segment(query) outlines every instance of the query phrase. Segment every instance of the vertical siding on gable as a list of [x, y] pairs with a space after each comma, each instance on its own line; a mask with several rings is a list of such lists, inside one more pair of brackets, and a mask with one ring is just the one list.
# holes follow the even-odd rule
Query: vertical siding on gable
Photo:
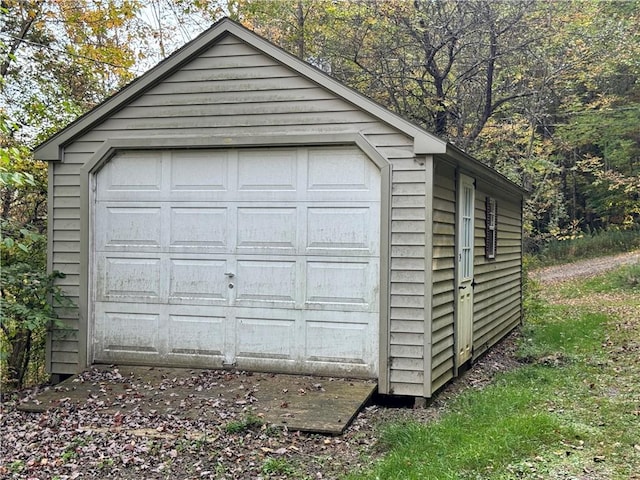
[[433, 258], [432, 263], [433, 287], [431, 303], [432, 307], [432, 392], [438, 389], [454, 376], [454, 315], [455, 293], [454, 279], [455, 263], [455, 201], [456, 197], [455, 186], [455, 168], [441, 162], [436, 162], [433, 197]]
[[497, 197], [497, 208], [498, 216], [497, 251], [495, 260], [486, 260], [485, 255], [485, 200], [487, 196], [495, 196], [495, 193], [485, 193], [492, 190], [485, 187], [477, 190], [476, 199], [475, 260], [474, 321], [473, 355], [475, 359], [521, 322], [521, 275], [522, 231], [520, 199]]
[[[168, 136], [243, 136], [361, 132], [392, 164], [390, 295], [389, 353], [390, 369], [390, 388], [393, 393], [420, 396], [424, 395], [423, 374], [424, 357], [425, 201], [425, 168], [413, 159], [413, 140], [295, 73], [230, 35], [211, 48], [65, 148], [63, 163], [53, 163], [53, 213], [51, 233], [53, 267], [67, 274], [63, 288], [77, 305], [80, 293], [79, 274], [81, 265], [80, 252], [80, 169], [108, 139], [135, 137], [149, 138]], [[74, 373], [78, 364], [78, 313], [76, 309], [62, 314], [70, 329], [52, 333], [49, 371], [56, 374]]]

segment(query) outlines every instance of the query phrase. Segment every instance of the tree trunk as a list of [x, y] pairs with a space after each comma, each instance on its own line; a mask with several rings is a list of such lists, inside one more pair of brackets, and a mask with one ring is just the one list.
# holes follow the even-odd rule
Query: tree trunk
[[32, 338], [32, 331], [25, 329], [19, 329], [10, 341], [12, 347], [11, 352], [7, 359], [7, 366], [10, 384], [17, 389], [22, 388], [27, 371], [31, 352]]
[[[0, 77], [3, 78], [7, 75], [9, 68], [17, 50], [21, 44], [26, 38], [32, 26], [40, 14], [43, 2], [38, 2], [33, 5], [26, 5], [29, 9], [28, 13], [21, 26], [18, 35], [14, 37], [5, 60], [0, 65]], [[4, 83], [0, 83], [0, 90], [2, 90]]]
[[297, 34], [297, 53], [299, 58], [304, 60], [305, 50], [305, 40], [304, 36], [305, 22], [305, 18], [303, 8], [303, 4], [302, 0], [299, 0], [297, 4], [296, 15], [297, 25], [298, 29]]

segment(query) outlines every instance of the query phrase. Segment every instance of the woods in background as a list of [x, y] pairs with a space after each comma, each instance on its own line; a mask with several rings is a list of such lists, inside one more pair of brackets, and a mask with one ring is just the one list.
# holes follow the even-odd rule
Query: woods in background
[[387, 107], [466, 150], [533, 192], [526, 208], [527, 235], [536, 238], [557, 237], [637, 223], [639, 217], [640, 129], [640, 1], [549, 2], [536, 0], [491, 1], [407, 0], [364, 1], [302, 0], [281, 1], [267, 0], [154, 0], [150, 3], [134, 0], [4, 0], [0, 28], [1, 110], [11, 128], [2, 133], [2, 145], [32, 146], [83, 113], [219, 19], [227, 15]]
[[469, 152], [532, 192], [524, 211], [527, 235], [534, 240], [568, 237], [601, 229], [630, 227], [640, 220], [640, 31], [640, 1], [543, 2], [534, 0], [478, 1], [403, 0], [334, 2], [327, 0], [288, 2], [237, 0], [229, 4], [239, 21], [380, 103]]

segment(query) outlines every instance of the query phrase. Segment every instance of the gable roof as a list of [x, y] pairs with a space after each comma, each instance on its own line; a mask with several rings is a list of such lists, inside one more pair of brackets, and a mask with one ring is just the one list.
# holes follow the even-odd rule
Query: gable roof
[[498, 177], [521, 192], [525, 191], [496, 171], [445, 141], [338, 81], [326, 73], [289, 53], [231, 19], [223, 18], [197, 37], [104, 101], [43, 142], [34, 149], [34, 157], [40, 160], [51, 161], [59, 160], [61, 149], [158, 84], [227, 35], [232, 35], [266, 55], [288, 67], [307, 79], [414, 139], [414, 155], [444, 155], [457, 161], [461, 160], [470, 165], [474, 171], [486, 175]]
[[445, 153], [447, 143], [336, 80], [320, 70], [278, 47], [243, 26], [228, 18], [224, 18], [167, 58], [100, 104], [36, 147], [34, 151], [36, 159], [52, 161], [59, 159], [59, 149], [87, 131], [169, 76], [225, 36], [231, 34], [322, 87], [399, 130], [414, 138], [414, 149], [416, 154], [428, 154]]

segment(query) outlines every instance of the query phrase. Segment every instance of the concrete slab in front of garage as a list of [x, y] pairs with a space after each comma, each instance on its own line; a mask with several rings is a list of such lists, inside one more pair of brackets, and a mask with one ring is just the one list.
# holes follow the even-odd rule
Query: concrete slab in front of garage
[[41, 412], [49, 409], [74, 407], [93, 408], [102, 413], [125, 414], [134, 411], [155, 415], [171, 415], [188, 419], [198, 419], [224, 424], [247, 415], [255, 415], [265, 423], [295, 430], [340, 435], [377, 389], [375, 381], [278, 374], [237, 372], [214, 370], [132, 366], [97, 366], [92, 369], [24, 399], [19, 407], [22, 411]]

